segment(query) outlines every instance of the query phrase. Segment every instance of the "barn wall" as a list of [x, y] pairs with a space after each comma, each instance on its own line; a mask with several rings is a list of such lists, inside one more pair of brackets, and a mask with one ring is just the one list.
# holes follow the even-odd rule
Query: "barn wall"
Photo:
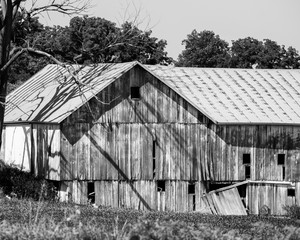
[[[300, 145], [299, 127], [275, 126], [220, 126], [213, 124], [203, 115], [173, 91], [150, 74], [141, 69], [136, 67], [111, 84], [95, 97], [86, 105], [77, 110], [61, 123], [60, 145], [61, 149], [60, 168], [60, 179], [67, 183], [65, 189], [69, 189], [73, 199], [80, 203], [87, 201], [87, 184], [91, 181], [95, 183], [96, 203], [102, 205], [131, 207], [139, 209], [148, 209], [186, 211], [191, 209], [191, 202], [196, 201], [196, 211], [203, 207], [200, 196], [206, 191], [203, 182], [208, 181], [224, 182], [233, 181], [242, 181], [248, 178], [245, 171], [246, 167], [250, 169], [250, 180], [298, 181], [300, 176], [299, 169]], [[258, 213], [255, 209], [263, 205], [259, 202], [258, 187], [251, 186], [247, 196], [249, 207], [253, 213]], [[279, 187], [270, 187], [274, 193], [271, 201], [281, 203], [290, 203], [283, 190]], [[200, 195], [193, 200], [194, 196], [187, 193], [189, 181], [195, 181], [200, 190], [194, 190]], [[140, 87], [140, 100], [133, 100], [130, 96], [130, 89], [133, 85]], [[157, 191], [157, 185], [162, 180], [166, 182], [166, 188], [164, 192]], [[243, 164], [243, 154], [250, 154], [250, 164]], [[284, 164], [278, 164], [278, 153], [285, 154]], [[282, 209], [273, 208], [273, 214], [282, 214]]]
[[295, 190], [295, 186], [290, 185], [286, 184], [271, 184], [263, 183], [265, 184], [257, 183], [259, 184], [251, 183], [248, 187], [247, 191], [248, 195], [248, 209], [251, 214], [260, 214], [260, 211], [264, 208], [269, 210], [268, 214], [277, 215], [285, 215], [286, 211], [284, 210], [284, 206], [290, 206], [295, 204], [299, 201], [300, 197], [299, 193]]
[[201, 124], [181, 124], [177, 123], [159, 124], [139, 124], [112, 123], [110, 124], [95, 124], [91, 129], [85, 124], [75, 124], [75, 128], [69, 128], [69, 131], [75, 134], [82, 135], [79, 140], [72, 145], [63, 134], [61, 144], [62, 157], [61, 168], [61, 178], [65, 180], [149, 180], [206, 180], [210, 178], [210, 174], [207, 159], [207, 130], [205, 125]]
[[6, 127], [4, 124], [2, 131], [2, 135], [0, 153], [0, 165], [4, 163], [5, 157], [5, 141], [6, 137], [5, 130], [6, 132]]
[[59, 125], [33, 124], [24, 124], [6, 125], [3, 134], [3, 140], [1, 154], [4, 160], [7, 164], [15, 166], [25, 171], [32, 171], [37, 176], [42, 176], [54, 180], [60, 180], [60, 134]]
[[[62, 134], [61, 139], [61, 177], [65, 180], [151, 180], [155, 179], [174, 180], [196, 180], [209, 178], [210, 173], [207, 164], [207, 131], [206, 124], [210, 121], [186, 101], [164, 84], [138, 66], [136, 67], [111, 84], [95, 97], [89, 101], [89, 105], [85, 105], [76, 111], [61, 123]], [[140, 87], [140, 100], [133, 100], [130, 96], [130, 88], [135, 86]]]
[[60, 156], [60, 134], [59, 125], [31, 124], [21, 124], [19, 125], [6, 125], [3, 134], [2, 154], [4, 162], [10, 165], [16, 166], [25, 171], [32, 171], [37, 176], [42, 176], [54, 180], [59, 180]]
[[[195, 108], [172, 90], [166, 85], [138, 66], [124, 74], [118, 79], [101, 91], [96, 97], [91, 99], [88, 104], [83, 106], [72, 114], [63, 122], [63, 126], [73, 125], [75, 123], [93, 123], [97, 122], [102, 123], [207, 123], [208, 119]], [[131, 88], [136, 86], [140, 88], [140, 100], [135, 100], [131, 99], [130, 92]]]
[[[193, 211], [202, 211], [205, 206], [202, 201], [201, 196], [205, 190], [201, 182], [177, 181], [168, 180], [159, 183], [156, 181], [151, 180], [125, 181], [116, 181], [112, 180], [96, 181], [91, 183], [94, 184], [93, 192], [88, 192], [88, 185], [92, 182], [74, 180], [75, 181], [65, 181], [61, 182], [60, 194], [61, 200], [66, 201], [71, 200], [79, 204], [83, 204], [87, 203], [89, 199], [89, 195], [95, 194], [95, 204], [99, 206], [124, 207], [142, 210], [179, 211], [177, 212]], [[189, 187], [192, 183], [194, 185], [192, 193]]]
[[[255, 180], [300, 181], [300, 127], [296, 126], [220, 126], [213, 128], [213, 136], [209, 138], [210, 150], [211, 154], [209, 159], [212, 165], [213, 171], [212, 178], [216, 181], [231, 181], [246, 180], [245, 169], [247, 165], [249, 165], [251, 174], [250, 179]], [[243, 164], [243, 154], [250, 153], [251, 163], [249, 164]], [[278, 164], [278, 154], [284, 154], [284, 164]]]
[[42, 176], [52, 180], [60, 180], [60, 132], [59, 125], [36, 124], [32, 124], [32, 157], [33, 167], [32, 169], [36, 176]]

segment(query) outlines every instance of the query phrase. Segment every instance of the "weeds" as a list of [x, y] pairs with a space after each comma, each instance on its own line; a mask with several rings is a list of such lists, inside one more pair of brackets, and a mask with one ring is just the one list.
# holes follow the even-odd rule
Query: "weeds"
[[10, 200], [3, 198], [0, 202], [0, 239], [102, 239], [115, 240], [128, 239], [132, 240], [151, 239], [299, 239], [300, 235], [300, 223], [296, 220], [288, 218], [280, 218], [252, 216], [245, 216], [241, 217], [235, 216], [220, 216], [204, 215], [196, 213], [154, 212], [145, 212], [129, 209], [117, 209], [105, 207], [100, 207], [96, 209], [90, 206], [83, 206], [67, 203], [57, 203], [45, 201], [21, 200], [14, 199]]
[[283, 206], [283, 209], [286, 211], [287, 215], [288, 216], [293, 219], [300, 219], [300, 206], [294, 205], [287, 206], [289, 205], [285, 206]]

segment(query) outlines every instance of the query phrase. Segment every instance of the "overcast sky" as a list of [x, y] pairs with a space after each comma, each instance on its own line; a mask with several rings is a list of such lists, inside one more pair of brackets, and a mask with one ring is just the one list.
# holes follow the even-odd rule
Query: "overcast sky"
[[[194, 28], [199, 32], [205, 30], [211, 30], [229, 43], [240, 38], [251, 37], [262, 40], [267, 38], [276, 41], [279, 45], [291, 46], [300, 51], [300, 0], [184, 0], [92, 0], [93, 8], [86, 13], [90, 16], [102, 17], [115, 22], [122, 22], [126, 12], [128, 17], [133, 16], [137, 13], [135, 9], [140, 9], [139, 19], [144, 23], [139, 27], [142, 29], [146, 27], [151, 28], [155, 37], [167, 40], [168, 45], [166, 49], [169, 55], [175, 59], [184, 48], [181, 42]], [[51, 19], [41, 19], [43, 23], [58, 25], [68, 25], [70, 18], [59, 16], [52, 16]]]

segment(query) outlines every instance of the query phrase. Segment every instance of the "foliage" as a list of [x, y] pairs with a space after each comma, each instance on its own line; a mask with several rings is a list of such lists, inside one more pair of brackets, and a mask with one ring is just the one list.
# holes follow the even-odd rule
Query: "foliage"
[[291, 205], [289, 206], [287, 205], [283, 207], [287, 214], [287, 216], [288, 216], [293, 219], [300, 219], [300, 206], [295, 205]]
[[248, 37], [248, 38], [243, 39], [239, 39], [235, 41], [232, 42], [231, 53], [232, 51], [231, 63], [230, 63], [232, 67], [241, 68], [252, 68], [253, 65], [258, 63], [259, 62], [264, 49], [263, 44], [262, 42], [256, 39]]
[[[115, 50], [114, 55], [117, 59], [114, 61], [120, 62], [124, 62], [136, 60], [142, 63], [147, 64], [168, 64], [172, 62], [171, 58], [167, 57], [167, 54], [164, 49], [168, 43], [164, 40], [159, 40], [156, 38], [151, 36], [152, 32], [151, 30], [147, 31], [142, 31], [132, 24], [133, 23], [126, 22], [121, 26], [120, 41], [121, 43], [124, 42], [125, 44], [119, 44], [113, 49]], [[126, 39], [130, 39], [129, 43]]]
[[215, 35], [213, 31], [203, 31], [199, 33], [194, 29], [191, 34], [187, 35], [187, 39], [183, 40], [183, 44], [185, 45], [185, 49], [179, 56], [177, 65], [187, 67], [187, 66], [196, 67], [224, 67], [228, 65], [227, 61], [229, 60], [229, 53], [228, 43], [220, 38], [219, 35]]
[[29, 42], [34, 40], [34, 38], [36, 35], [44, 30], [44, 26], [39, 22], [38, 17], [32, 17], [29, 15], [25, 15], [20, 12], [17, 12], [17, 15], [14, 22], [13, 23], [13, 28], [14, 30], [12, 34], [12, 44], [16, 46], [22, 46], [26, 47], [26, 46]]
[[0, 202], [0, 239], [244, 239], [297, 239], [300, 235], [300, 228], [299, 222], [289, 218], [261, 217], [257, 216], [223, 216], [205, 215], [198, 213], [152, 212], [145, 212], [129, 209], [117, 209], [105, 207], [95, 208], [88, 206], [81, 206], [72, 204], [47, 202], [41, 201], [38, 202], [29, 200], [12, 200], [2, 199]]
[[279, 46], [276, 42], [269, 39], [265, 39], [262, 41], [249, 37], [232, 41], [232, 46], [229, 48], [229, 44], [211, 31], [203, 31], [199, 33], [195, 30], [191, 34], [187, 35], [187, 39], [183, 41], [185, 48], [179, 56], [177, 64], [179, 66], [192, 67], [194, 66], [199, 67], [220, 67], [243, 68], [252, 68], [254, 67], [264, 69], [282, 68], [287, 69], [291, 69], [300, 68], [300, 58], [299, 54], [295, 48], [289, 47], [285, 50], [285, 46]]
[[22, 84], [23, 83], [49, 63], [48, 59], [44, 57], [40, 57], [38, 58], [34, 56], [32, 56], [28, 54], [23, 54], [25, 55], [20, 56], [11, 66], [9, 70], [9, 74], [8, 93], [12, 91]]
[[117, 27], [116, 24], [103, 18], [95, 17], [76, 17], [72, 18], [68, 27], [61, 27], [47, 28], [39, 37], [35, 43], [39, 49], [49, 53], [59, 59], [70, 62], [75, 61], [79, 63], [124, 62], [137, 60], [142, 63], [151, 64], [168, 63], [172, 60], [168, 57], [164, 49], [166, 45], [166, 40], [159, 40], [151, 35], [152, 31], [143, 31], [137, 28], [133, 23], [125, 22], [121, 27]]
[[[69, 26], [65, 27], [58, 26], [50, 27], [46, 27], [39, 23], [38, 19], [27, 16], [23, 17], [19, 14], [14, 24], [15, 30], [12, 40], [12, 44], [16, 47], [25, 47], [28, 45], [52, 55], [54, 57], [62, 62], [85, 64], [107, 62], [118, 62], [139, 61], [146, 64], [167, 64], [172, 62], [172, 59], [168, 57], [165, 51], [166, 41], [151, 36], [151, 31], [143, 31], [137, 28], [133, 23], [125, 22], [121, 27], [117, 27], [116, 24], [103, 18], [95, 17], [75, 17], [71, 19]], [[11, 66], [9, 70], [9, 80], [8, 91], [9, 93], [46, 65], [50, 61], [46, 58], [33, 56], [25, 53], [15, 61]]]
[[267, 39], [263, 41], [259, 41], [256, 39], [248, 37], [249, 38], [239, 39], [232, 42], [230, 67], [243, 68], [252, 68], [255, 64], [257, 68], [269, 68], [267, 69], [280, 68], [291, 69], [300, 67], [300, 57], [298, 53], [295, 48], [289, 47], [287, 51], [284, 46], [280, 46], [274, 41]]
[[282, 62], [282, 66], [283, 68], [298, 69], [300, 68], [300, 57], [298, 51], [294, 48], [290, 46], [287, 50], [283, 47], [282, 46], [283, 57]]
[[32, 173], [21, 171], [20, 169], [13, 167], [5, 166], [0, 169], [0, 188], [2, 188], [4, 193], [8, 195], [12, 195], [21, 198], [31, 198], [35, 200], [42, 199], [53, 200], [56, 198], [56, 194], [54, 185], [50, 182], [48, 182], [42, 178], [38, 178], [34, 177]]

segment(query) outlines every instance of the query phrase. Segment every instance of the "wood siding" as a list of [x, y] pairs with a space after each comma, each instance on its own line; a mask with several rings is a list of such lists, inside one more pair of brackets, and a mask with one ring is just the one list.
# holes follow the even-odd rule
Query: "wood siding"
[[70, 128], [70, 132], [83, 135], [75, 144], [71, 144], [64, 135], [61, 141], [62, 168], [61, 177], [62, 180], [145, 180], [201, 180], [209, 179], [209, 174], [207, 160], [207, 130], [204, 124], [180, 124], [176, 123], [160, 124], [123, 124], [112, 123], [108, 125], [102, 124], [96, 124], [84, 133], [80, 132], [83, 128], [81, 124], [77, 124], [75, 129]]
[[[102, 123], [207, 123], [208, 119], [194, 107], [166, 85], [149, 73], [137, 66], [135, 68], [124, 74], [104, 89], [87, 103], [74, 112], [66, 119], [62, 123], [63, 127], [77, 123], [89, 123], [94, 124], [95, 122]], [[132, 87], [140, 87], [140, 99], [136, 100], [131, 98], [130, 92]]]
[[[209, 121], [206, 117], [171, 89], [149, 73], [138, 66], [128, 72], [107, 87], [87, 104], [76, 111], [61, 123], [62, 134], [61, 139], [61, 179], [66, 180], [151, 180], [155, 179], [172, 180], [189, 180], [208, 179], [210, 174], [207, 165], [207, 130], [206, 125]], [[140, 100], [131, 99], [130, 88], [135, 86], [140, 87]]]
[[[195, 182], [195, 193], [189, 194], [188, 189], [189, 181], [174, 181], [168, 180], [163, 182], [165, 189], [158, 188], [158, 182], [156, 181], [141, 180], [137, 181], [123, 181], [105, 180], [103, 181], [94, 181], [95, 204], [99, 206], [124, 207], [142, 210], [150, 210], [173, 211], [183, 212], [188, 211], [201, 211], [205, 206], [200, 197], [205, 191], [204, 187], [201, 182]], [[71, 200], [76, 203], [81, 204], [87, 203], [89, 193], [87, 189], [88, 181], [76, 181], [65, 181], [61, 182], [60, 190], [59, 192], [61, 200]]]
[[[213, 126], [215, 136], [209, 138], [210, 143], [211, 161], [213, 172], [212, 177], [214, 181], [240, 181], [246, 179], [245, 172], [245, 166], [249, 164], [243, 164], [243, 154], [250, 154], [251, 161], [250, 165], [250, 179], [255, 180], [295, 181], [300, 181], [300, 127], [296, 126], [243, 126]], [[278, 154], [284, 154], [284, 164], [278, 164]]]
[[60, 173], [61, 164], [60, 157], [60, 132], [59, 125], [34, 124], [32, 126], [32, 159], [33, 167], [32, 171], [34, 172], [36, 176], [42, 176], [48, 179], [55, 180], [61, 180]]
[[4, 132], [3, 130], [4, 140], [1, 149], [2, 155], [5, 161], [8, 165], [16, 166], [25, 171], [32, 171], [37, 176], [42, 176], [52, 180], [60, 180], [60, 132], [59, 125], [33, 124], [24, 124], [20, 123], [20, 125], [6, 125]]
[[[248, 205], [249, 213], [254, 214], [259, 214], [261, 209], [264, 208], [268, 209], [270, 211], [267, 213], [274, 215], [285, 215], [286, 213], [283, 206], [290, 206], [296, 204], [296, 200], [299, 201], [300, 197], [299, 193], [296, 190], [296, 194], [293, 196], [289, 196], [288, 192], [289, 188], [295, 190], [295, 187], [279, 184], [257, 184], [251, 183], [248, 187], [247, 191], [248, 199]], [[299, 186], [299, 181], [296, 185]]]

